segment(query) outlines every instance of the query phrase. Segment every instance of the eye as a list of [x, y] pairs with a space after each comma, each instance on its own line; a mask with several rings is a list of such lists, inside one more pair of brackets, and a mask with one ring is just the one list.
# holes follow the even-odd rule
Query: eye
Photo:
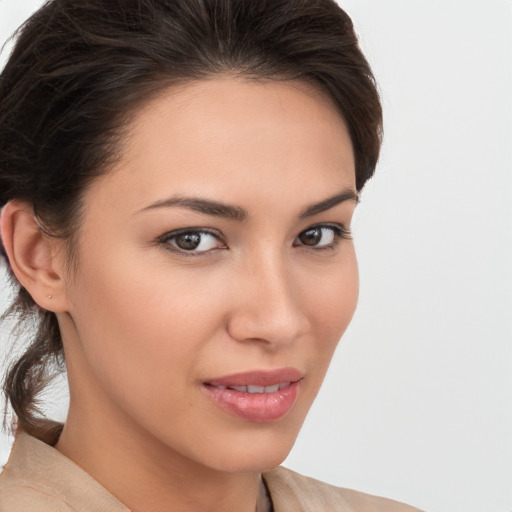
[[192, 230], [188, 229], [171, 232], [158, 239], [161, 244], [167, 244], [168, 248], [175, 251], [192, 254], [198, 254], [207, 252], [215, 249], [226, 248], [225, 244], [220, 239], [218, 235], [206, 230]]
[[310, 227], [300, 233], [294, 242], [295, 247], [299, 245], [321, 249], [326, 248], [334, 248], [341, 239], [350, 239], [350, 231], [341, 225], [332, 225], [318, 225]]

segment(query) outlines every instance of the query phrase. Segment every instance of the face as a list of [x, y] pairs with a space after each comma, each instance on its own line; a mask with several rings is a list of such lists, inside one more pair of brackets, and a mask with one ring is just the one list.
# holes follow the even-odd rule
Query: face
[[104, 433], [122, 432], [159, 446], [161, 453], [220, 471], [258, 471], [278, 465], [287, 455], [321, 384], [335, 348], [353, 314], [358, 294], [357, 265], [349, 230], [355, 203], [354, 157], [347, 129], [331, 102], [319, 92], [303, 84], [267, 81], [248, 82], [230, 78], [219, 78], [174, 88], [145, 105], [136, 115], [116, 167], [85, 190], [83, 222], [78, 235], [78, 270], [67, 282], [67, 312], [60, 314], [71, 386], [71, 406], [86, 422], [88, 413], [98, 417]]

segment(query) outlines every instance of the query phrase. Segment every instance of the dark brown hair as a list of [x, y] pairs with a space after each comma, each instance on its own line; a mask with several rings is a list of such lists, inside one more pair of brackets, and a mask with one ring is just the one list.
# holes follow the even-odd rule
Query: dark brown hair
[[[119, 141], [135, 107], [172, 83], [204, 79], [221, 73], [253, 79], [300, 80], [314, 84], [329, 95], [347, 124], [355, 153], [357, 190], [361, 190], [374, 171], [380, 150], [382, 121], [381, 106], [372, 72], [359, 48], [350, 17], [332, 0], [50, 0], [20, 28], [14, 49], [0, 77], [0, 207], [13, 198], [30, 202], [44, 230], [67, 241], [72, 261], [73, 236], [80, 222], [81, 194], [90, 182], [107, 171], [119, 152]], [[49, 426], [37, 406], [36, 399], [55, 369], [63, 369], [63, 346], [55, 314], [38, 307], [27, 292], [13, 280], [18, 289], [16, 299], [4, 316], [14, 316], [26, 324], [35, 320], [36, 328], [25, 354], [8, 370], [3, 389], [16, 415], [18, 427], [34, 434]]]

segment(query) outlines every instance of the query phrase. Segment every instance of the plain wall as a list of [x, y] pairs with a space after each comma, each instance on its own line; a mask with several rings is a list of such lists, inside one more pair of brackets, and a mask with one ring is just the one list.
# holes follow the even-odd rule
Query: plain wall
[[[512, 4], [511, 0], [385, 0], [347, 0], [340, 3], [352, 17], [381, 88], [385, 114], [385, 145], [375, 178], [367, 185], [357, 212], [354, 229], [361, 274], [360, 302], [354, 320], [341, 342], [323, 388], [285, 465], [328, 482], [406, 501], [433, 512], [510, 512], [512, 508]], [[39, 2], [33, 0], [0, 0], [0, 38], [2, 42]], [[0, 463], [7, 459], [10, 438], [0, 438]], [[66, 400], [58, 401], [49, 407], [63, 419]], [[4, 286], [0, 298], [5, 302], [8, 291]]]

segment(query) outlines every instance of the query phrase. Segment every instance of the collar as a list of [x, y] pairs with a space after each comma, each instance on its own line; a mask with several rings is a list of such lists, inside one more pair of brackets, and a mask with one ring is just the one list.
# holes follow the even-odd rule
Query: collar
[[[75, 510], [82, 511], [100, 510], [104, 512], [129, 512], [131, 511], [90, 475], [71, 460], [50, 445], [20, 430], [16, 435], [9, 459], [0, 477], [6, 483], [21, 483], [30, 482], [30, 486], [37, 491], [60, 499]], [[283, 468], [277, 468], [264, 473], [263, 472], [256, 512], [287, 512], [290, 497], [286, 491], [285, 478], [287, 470]], [[297, 503], [298, 508], [293, 508], [294, 512], [300, 512], [303, 508]]]

